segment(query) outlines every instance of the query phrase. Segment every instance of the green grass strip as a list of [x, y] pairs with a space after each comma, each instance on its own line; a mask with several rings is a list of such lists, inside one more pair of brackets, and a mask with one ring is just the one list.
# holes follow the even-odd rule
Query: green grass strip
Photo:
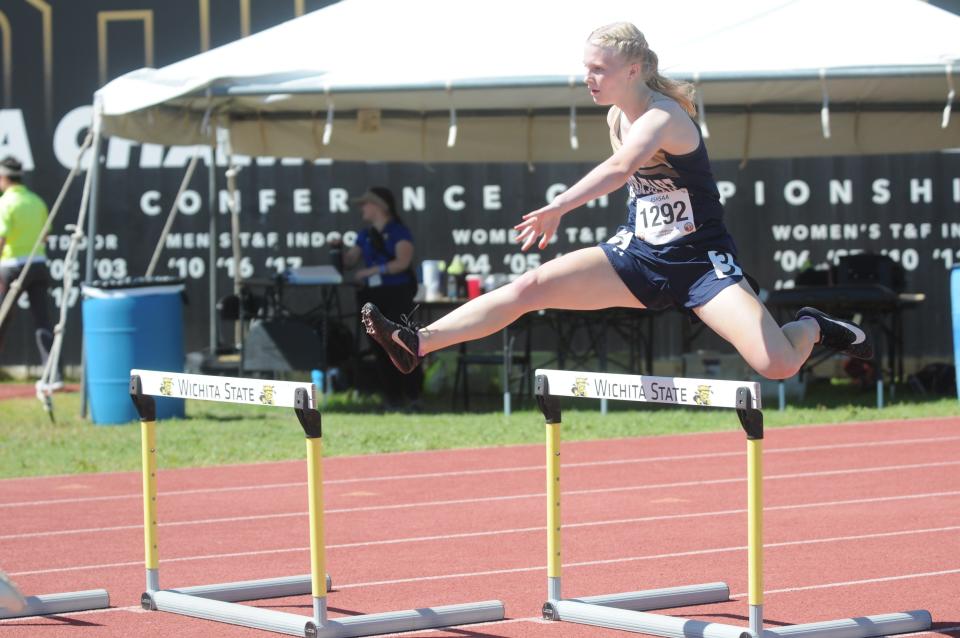
[[[139, 427], [136, 423], [118, 426], [95, 426], [80, 417], [79, 394], [54, 395], [56, 423], [51, 423], [36, 399], [16, 399], [0, 402], [0, 478], [129, 470], [139, 470]], [[538, 443], [542, 442], [542, 415], [528, 406], [507, 418], [499, 411], [496, 402], [488, 400], [480, 413], [379, 414], [367, 403], [348, 402], [344, 397], [334, 397], [324, 413], [325, 454], [330, 456]], [[161, 464], [164, 468], [303, 459], [303, 435], [292, 411], [202, 402], [188, 402], [187, 419], [162, 422], [158, 434]], [[610, 402], [611, 412], [601, 416], [595, 401], [564, 401], [564, 440], [601, 439], [739, 429], [733, 410], [689, 409], [649, 407], [636, 408], [636, 404]], [[874, 407], [875, 395], [845, 386], [815, 389], [801, 405], [781, 411], [767, 405], [765, 416], [767, 427], [959, 415], [957, 399], [905, 397], [879, 411]]]

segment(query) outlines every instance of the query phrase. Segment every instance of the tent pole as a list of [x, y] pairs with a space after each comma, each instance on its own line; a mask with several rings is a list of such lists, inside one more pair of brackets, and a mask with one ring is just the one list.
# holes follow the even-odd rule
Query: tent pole
[[[87, 246], [84, 282], [88, 284], [94, 280], [94, 264], [97, 212], [99, 207], [100, 193], [101, 144], [102, 138], [102, 106], [99, 97], [95, 96], [94, 105], [94, 117], [92, 133], [93, 139], [90, 154], [89, 177], [91, 181], [90, 186], [89, 213], [87, 235]], [[87, 417], [87, 386], [85, 341], [81, 330], [81, 396], [80, 415], [82, 419]], [[68, 299], [63, 298], [62, 303], [67, 303]]]
[[97, 215], [100, 199], [101, 147], [101, 131], [102, 113], [98, 99], [95, 105], [93, 129], [93, 141], [91, 153], [90, 172], [91, 188], [88, 214], [86, 266], [84, 282], [88, 284], [94, 280], [95, 243], [97, 223]]
[[216, 167], [217, 147], [214, 143], [210, 148], [210, 162], [208, 166], [209, 249], [208, 260], [208, 275], [209, 297], [208, 303], [209, 319], [209, 345], [211, 355], [215, 355], [218, 347], [218, 319], [216, 311], [217, 289], [217, 270], [216, 266], [217, 252], [217, 218], [218, 212], [216, 182]]
[[199, 159], [201, 147], [197, 146], [193, 156], [188, 165], [172, 205], [148, 266], [144, 277], [149, 278], [153, 276], [171, 229], [175, 220], [180, 207], [179, 204], [181, 197], [188, 187]]
[[242, 351], [243, 331], [243, 305], [241, 300], [242, 288], [241, 264], [240, 231], [240, 223], [239, 218], [240, 208], [237, 199], [237, 185], [236, 178], [240, 168], [234, 165], [231, 153], [228, 160], [229, 167], [226, 173], [231, 213], [231, 237], [233, 269], [233, 291], [239, 301], [239, 316], [235, 323], [234, 338], [234, 345]]

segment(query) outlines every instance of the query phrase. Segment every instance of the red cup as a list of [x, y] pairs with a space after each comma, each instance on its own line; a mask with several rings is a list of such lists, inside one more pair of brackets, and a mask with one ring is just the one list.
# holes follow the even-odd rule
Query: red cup
[[468, 299], [474, 299], [482, 294], [481, 287], [481, 277], [474, 275], [468, 275], [466, 279], [467, 295]]

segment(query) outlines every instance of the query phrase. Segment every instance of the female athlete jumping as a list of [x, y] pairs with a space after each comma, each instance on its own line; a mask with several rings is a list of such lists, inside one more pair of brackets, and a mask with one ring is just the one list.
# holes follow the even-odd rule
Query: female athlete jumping
[[615, 23], [597, 29], [588, 37], [584, 52], [585, 81], [595, 103], [610, 106], [608, 117], [613, 154], [547, 206], [526, 214], [516, 228], [524, 252], [535, 245], [544, 250], [555, 235], [563, 215], [626, 184], [629, 188], [627, 221], [612, 238], [598, 246], [575, 251], [552, 260], [503, 287], [472, 300], [421, 330], [388, 321], [372, 303], [361, 310], [366, 331], [384, 348], [399, 370], [410, 373], [429, 352], [492, 334], [528, 312], [547, 308], [583, 310], [623, 307], [656, 309], [672, 306], [687, 310], [734, 346], [751, 367], [766, 378], [779, 379], [794, 376], [817, 343], [855, 357], [872, 358], [872, 344], [860, 327], [811, 308], [802, 308], [791, 323], [779, 327], [748, 284], [737, 261], [735, 244], [722, 223], [723, 209], [700, 131], [694, 119], [693, 85], [664, 78], [658, 71], [658, 59], [640, 31], [631, 23]]

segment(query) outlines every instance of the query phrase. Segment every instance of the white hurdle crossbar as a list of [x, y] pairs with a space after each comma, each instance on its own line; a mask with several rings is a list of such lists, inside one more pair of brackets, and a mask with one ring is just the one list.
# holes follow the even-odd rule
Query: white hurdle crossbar
[[102, 589], [93, 590], [25, 596], [26, 606], [16, 612], [0, 606], [0, 620], [34, 616], [56, 615], [89, 610], [104, 609], [110, 607], [108, 591]]
[[[130, 393], [141, 420], [144, 509], [144, 528], [146, 588], [140, 603], [145, 608], [309, 638], [343, 638], [456, 626], [504, 619], [504, 606], [499, 600], [412, 609], [331, 619], [327, 617], [327, 596], [331, 583], [327, 574], [324, 542], [321, 416], [317, 408], [314, 386], [310, 383], [209, 376], [145, 370], [131, 370]], [[310, 530], [311, 574], [168, 589], [160, 589], [157, 532], [157, 476], [156, 413], [154, 400], [158, 396], [279, 407], [293, 409], [306, 436]], [[313, 617], [236, 604], [236, 602], [307, 594], [313, 597]]]
[[[785, 626], [763, 629], [762, 453], [763, 427], [759, 384], [754, 382], [633, 375], [539, 369], [535, 373], [535, 393], [546, 424], [548, 584], [543, 616], [547, 620], [572, 622], [674, 638], [863, 638], [928, 630], [932, 624], [930, 612], [922, 610]], [[566, 599], [561, 596], [561, 524], [560, 439], [561, 411], [559, 397], [594, 398], [687, 406], [735, 409], [747, 437], [748, 483], [748, 526], [749, 628], [647, 612], [652, 610], [729, 601], [729, 587], [723, 582], [578, 598]]]

